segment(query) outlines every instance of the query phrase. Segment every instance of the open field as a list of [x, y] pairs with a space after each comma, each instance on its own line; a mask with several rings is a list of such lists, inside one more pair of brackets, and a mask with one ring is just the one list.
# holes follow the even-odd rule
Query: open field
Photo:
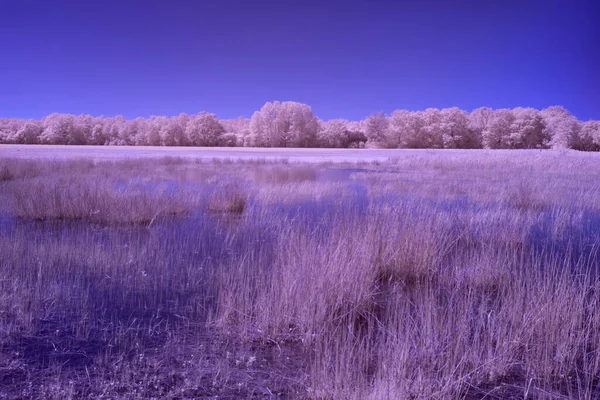
[[513, 155], [519, 157], [532, 154], [542, 157], [553, 157], [568, 152], [574, 158], [583, 158], [591, 160], [598, 160], [597, 154], [563, 150], [559, 151], [521, 150], [455, 150], [449, 149], [437, 150], [433, 149], [423, 150], [401, 149], [350, 149], [300, 148], [243, 148], [221, 147], [176, 147], [154, 146], [84, 146], [62, 145], [34, 145], [2, 144], [0, 148], [0, 157], [6, 158], [31, 159], [59, 159], [112, 160], [138, 158], [178, 157], [187, 159], [224, 160], [261, 160], [299, 162], [311, 163], [376, 162], [386, 161], [391, 159], [430, 155], [442, 157], [470, 154], [476, 154], [480, 157], [487, 155]]
[[563, 151], [302, 150], [21, 146], [0, 146], [0, 398], [173, 398], [404, 399], [597, 399], [600, 395], [600, 154]]

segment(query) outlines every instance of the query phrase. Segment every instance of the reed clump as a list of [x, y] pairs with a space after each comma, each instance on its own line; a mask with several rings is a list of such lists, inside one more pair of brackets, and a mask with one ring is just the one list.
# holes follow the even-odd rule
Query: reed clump
[[6, 165], [0, 165], [0, 181], [8, 181], [14, 179], [14, 176], [12, 172], [8, 166]]
[[59, 178], [53, 181], [43, 180], [31, 180], [24, 183], [14, 185], [11, 189], [12, 196], [9, 207], [9, 212], [17, 218], [27, 220], [78, 220], [101, 224], [149, 224], [157, 218], [165, 216], [180, 216], [188, 214], [193, 206], [187, 199], [165, 191], [152, 191], [142, 188], [118, 188], [109, 182], [88, 181], [74, 178], [68, 179]]
[[207, 204], [207, 210], [213, 213], [220, 213], [240, 215], [244, 212], [247, 206], [248, 197], [246, 190], [241, 182], [231, 179], [226, 178], [218, 183], [209, 197]]

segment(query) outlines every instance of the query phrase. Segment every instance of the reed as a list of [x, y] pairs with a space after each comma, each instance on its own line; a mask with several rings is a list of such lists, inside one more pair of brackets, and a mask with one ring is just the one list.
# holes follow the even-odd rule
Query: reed
[[[16, 177], [0, 184], [0, 287], [0, 393], [10, 398], [198, 398], [214, 396], [233, 398], [369, 399], [598, 398], [600, 394], [600, 274], [600, 216], [597, 159], [569, 153], [528, 158], [516, 154], [472, 152], [445, 157], [421, 152], [417, 158], [350, 166], [173, 161], [93, 163], [76, 170], [66, 162], [27, 162], [9, 171]], [[345, 168], [341, 179], [324, 182], [317, 171]], [[156, 211], [165, 216], [150, 223]], [[110, 210], [92, 215], [92, 209]]]

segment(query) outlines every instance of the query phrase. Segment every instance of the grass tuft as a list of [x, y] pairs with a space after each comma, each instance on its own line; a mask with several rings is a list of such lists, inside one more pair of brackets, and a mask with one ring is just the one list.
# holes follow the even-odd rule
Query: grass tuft
[[220, 213], [235, 214], [239, 215], [243, 213], [246, 208], [248, 199], [245, 190], [240, 182], [229, 179], [225, 179], [224, 181], [220, 181], [214, 189], [209, 198], [207, 205], [207, 210], [214, 213]]
[[15, 177], [12, 172], [8, 165], [0, 165], [0, 181], [9, 181], [14, 179]]

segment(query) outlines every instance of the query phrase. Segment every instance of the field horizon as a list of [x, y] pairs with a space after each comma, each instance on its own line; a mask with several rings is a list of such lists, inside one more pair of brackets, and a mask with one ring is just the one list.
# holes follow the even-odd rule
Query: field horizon
[[102, 161], [137, 158], [158, 159], [165, 157], [174, 157], [189, 160], [203, 159], [207, 161], [218, 160], [242, 161], [263, 160], [318, 164], [325, 163], [382, 162], [399, 158], [426, 155], [446, 156], [475, 155], [514, 155], [518, 157], [529, 154], [553, 157], [568, 154], [574, 157], [597, 157], [594, 152], [584, 152], [568, 149], [406, 149], [392, 149], [370, 148], [356, 149], [310, 148], [218, 147], [162, 146], [126, 146], [66, 145], [26, 144], [0, 144], [0, 157], [11, 159], [38, 159], [53, 160], [84, 159]]

